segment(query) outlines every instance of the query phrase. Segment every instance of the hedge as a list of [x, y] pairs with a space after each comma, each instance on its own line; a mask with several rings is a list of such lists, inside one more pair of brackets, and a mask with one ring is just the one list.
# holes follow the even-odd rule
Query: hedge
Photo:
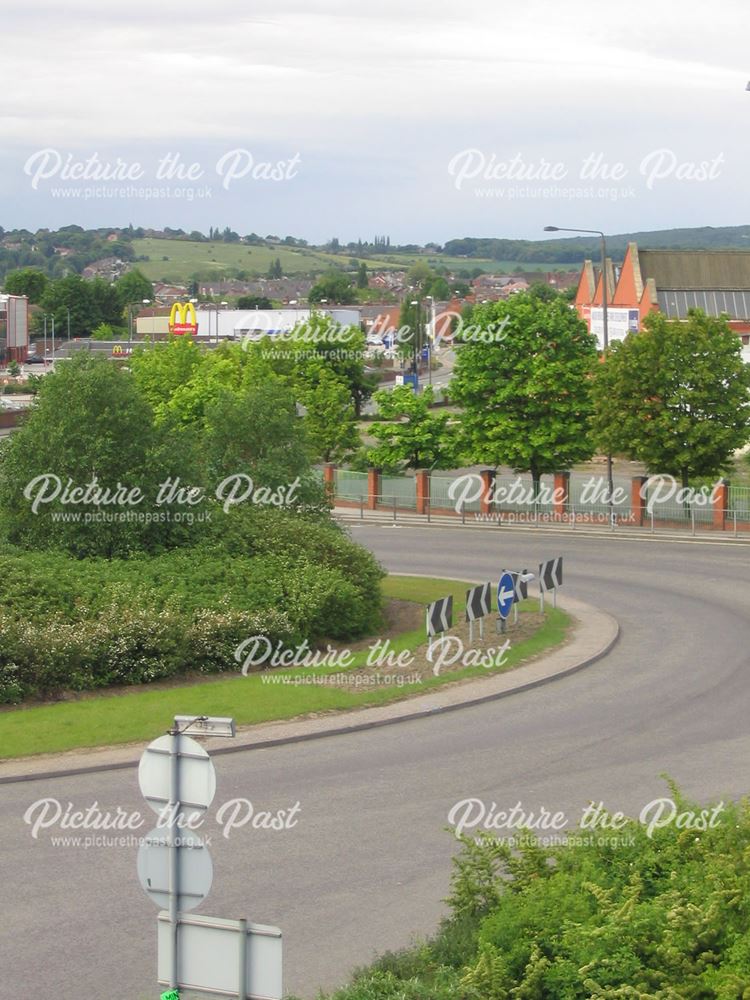
[[232, 531], [222, 536], [220, 528], [204, 545], [126, 560], [74, 559], [60, 552], [27, 552], [7, 546], [0, 550], [0, 703], [16, 703], [26, 698], [153, 681], [191, 672], [212, 673], [238, 669], [232, 653], [243, 639], [258, 633], [283, 644], [358, 637], [376, 629], [380, 621], [380, 583], [383, 573], [373, 557], [328, 520], [266, 510], [243, 520], [244, 529], [232, 521]]

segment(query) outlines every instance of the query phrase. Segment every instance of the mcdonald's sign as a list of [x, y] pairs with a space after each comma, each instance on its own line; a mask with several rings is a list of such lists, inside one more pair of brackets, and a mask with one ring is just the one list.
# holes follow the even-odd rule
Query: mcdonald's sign
[[196, 335], [198, 328], [195, 308], [192, 302], [183, 303], [175, 302], [172, 306], [169, 319], [169, 333], [175, 335]]
[[113, 357], [121, 357], [130, 355], [131, 349], [120, 344], [113, 345], [111, 353]]

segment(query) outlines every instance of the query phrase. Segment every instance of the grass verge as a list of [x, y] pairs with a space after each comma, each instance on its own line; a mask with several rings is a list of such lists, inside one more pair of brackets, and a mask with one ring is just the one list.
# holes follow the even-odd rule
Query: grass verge
[[[571, 619], [559, 609], [548, 609], [545, 622], [534, 635], [512, 647], [502, 667], [491, 671], [480, 665], [422, 679], [419, 683], [378, 687], [371, 690], [354, 691], [323, 684], [293, 684], [293, 677], [340, 672], [340, 668], [301, 668], [272, 671], [273, 675], [291, 677], [291, 683], [268, 683], [269, 671], [156, 689], [141, 687], [125, 693], [99, 694], [54, 704], [21, 706], [0, 712], [0, 759], [149, 740], [165, 730], [174, 714], [233, 716], [239, 726], [294, 718], [302, 715], [378, 705], [470, 677], [506, 671], [564, 641]], [[383, 596], [423, 604], [452, 593], [455, 621], [463, 617], [467, 584], [456, 581], [392, 576], [382, 581]], [[415, 650], [426, 642], [423, 629], [401, 633], [390, 642], [392, 651]], [[357, 653], [350, 669], [366, 665], [367, 650]]]

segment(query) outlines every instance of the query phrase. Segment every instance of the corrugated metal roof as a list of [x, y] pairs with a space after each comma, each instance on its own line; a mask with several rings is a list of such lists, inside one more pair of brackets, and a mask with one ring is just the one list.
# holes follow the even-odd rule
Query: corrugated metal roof
[[711, 251], [647, 250], [639, 249], [639, 262], [644, 281], [653, 277], [657, 289], [714, 290], [750, 290], [750, 251], [739, 250]]
[[699, 308], [711, 317], [717, 317], [726, 312], [731, 319], [742, 320], [750, 320], [750, 289], [695, 289], [691, 290], [658, 288], [657, 295], [660, 310], [670, 319], [686, 319], [690, 308]]

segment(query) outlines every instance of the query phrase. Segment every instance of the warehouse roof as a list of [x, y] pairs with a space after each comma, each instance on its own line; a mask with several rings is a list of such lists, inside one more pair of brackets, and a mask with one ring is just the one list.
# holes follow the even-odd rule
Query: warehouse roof
[[653, 278], [657, 289], [714, 290], [750, 290], [750, 250], [648, 250], [639, 248], [638, 253], [640, 268], [644, 281]]

